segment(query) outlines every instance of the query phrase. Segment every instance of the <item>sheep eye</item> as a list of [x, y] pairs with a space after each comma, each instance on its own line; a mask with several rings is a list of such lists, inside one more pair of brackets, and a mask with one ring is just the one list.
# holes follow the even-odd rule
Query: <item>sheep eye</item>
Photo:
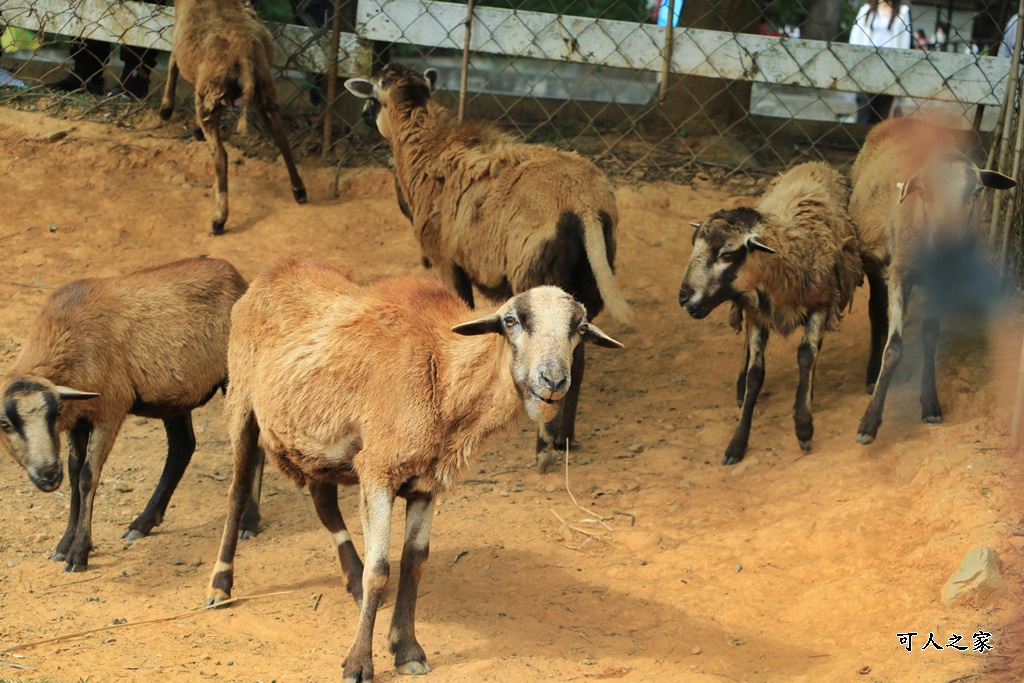
[[512, 316], [506, 316], [504, 319], [505, 326], [509, 328], [514, 327], [517, 323], [516, 319]]
[[13, 430], [12, 426], [8, 420], [4, 419], [0, 419], [0, 430], [8, 433]]
[[580, 336], [584, 336], [587, 332], [589, 328], [588, 324], [583, 323], [585, 324], [581, 324], [578, 328], [577, 331]]
[[737, 252], [735, 251], [724, 251], [719, 254], [719, 260], [728, 263], [734, 262], [737, 256]]

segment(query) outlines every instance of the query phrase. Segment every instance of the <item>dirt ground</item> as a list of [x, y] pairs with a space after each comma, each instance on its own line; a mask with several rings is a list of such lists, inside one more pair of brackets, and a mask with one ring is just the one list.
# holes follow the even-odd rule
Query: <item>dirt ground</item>
[[[620, 281], [637, 314], [634, 328], [598, 320], [627, 350], [592, 350], [579, 415], [580, 450], [569, 462], [569, 486], [587, 513], [572, 504], [562, 472], [542, 476], [534, 470], [532, 425], [489, 442], [457, 489], [439, 507], [418, 610], [418, 635], [433, 668], [428, 682], [624, 679], [635, 681], [1021, 681], [1024, 539], [1011, 531], [1024, 525], [1020, 498], [1021, 464], [1005, 450], [1022, 328], [1021, 305], [1010, 306], [983, 336], [956, 329], [941, 339], [939, 385], [946, 423], [921, 425], [917, 397], [920, 367], [912, 352], [903, 365], [876, 444], [860, 447], [853, 438], [866, 401], [863, 378], [867, 352], [866, 291], [839, 332], [827, 337], [818, 370], [814, 451], [802, 454], [792, 430], [796, 340], [773, 339], [747, 460], [731, 469], [718, 464], [738, 416], [733, 386], [742, 348], [720, 309], [705, 321], [692, 320], [677, 306], [677, 291], [690, 246], [689, 221], [750, 198], [697, 181], [693, 187], [659, 183], [620, 187]], [[239, 545], [235, 595], [286, 593], [157, 624], [134, 624], [200, 607], [222, 529], [231, 463], [218, 397], [195, 414], [198, 448], [164, 522], [153, 535], [127, 546], [120, 538], [157, 483], [165, 446], [159, 421], [130, 418], [105, 469], [97, 503], [89, 572], [65, 576], [49, 558], [66, 522], [68, 489], [42, 494], [9, 457], [0, 458], [0, 649], [125, 621], [128, 626], [0, 655], [0, 677], [61, 681], [221, 680], [270, 682], [338, 680], [358, 612], [343, 588], [335, 554], [305, 492], [268, 468], [261, 535]], [[329, 199], [335, 171], [309, 162], [302, 167], [311, 202], [301, 207], [292, 201], [283, 164], [230, 152], [232, 212], [226, 236], [210, 237], [212, 164], [206, 147], [181, 137], [185, 124], [160, 127], [155, 118], [134, 130], [0, 109], [0, 301], [0, 372], [10, 367], [49, 288], [77, 277], [115, 274], [200, 253], [228, 259], [250, 278], [279, 254], [311, 254], [352, 269], [361, 280], [422, 271], [414, 238], [396, 203], [389, 170], [359, 169], [341, 172], [338, 199]], [[940, 589], [967, 551], [980, 544], [997, 549], [1008, 591], [993, 608], [946, 607]], [[376, 621], [377, 680], [397, 677], [385, 644], [396, 580]], [[978, 630], [992, 633], [990, 652], [921, 650], [930, 631], [943, 646], [955, 632], [969, 644]], [[346, 490], [341, 501], [361, 550], [355, 490]], [[919, 632], [909, 653], [895, 634]], [[911, 322], [907, 349], [918, 349], [918, 325]], [[397, 569], [399, 532], [391, 552]]]

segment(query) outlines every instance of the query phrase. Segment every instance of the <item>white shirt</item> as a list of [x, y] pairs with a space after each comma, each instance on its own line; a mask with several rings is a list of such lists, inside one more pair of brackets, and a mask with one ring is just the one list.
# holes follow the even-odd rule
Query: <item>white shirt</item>
[[864, 4], [858, 12], [855, 23], [851, 31], [849, 43], [853, 45], [861, 45], [877, 47], [892, 47], [906, 49], [910, 49], [912, 40], [910, 12], [909, 4], [902, 4], [899, 15], [889, 28], [891, 11], [885, 12], [886, 6], [879, 5], [878, 10], [871, 17], [870, 27], [868, 24], [869, 4]]

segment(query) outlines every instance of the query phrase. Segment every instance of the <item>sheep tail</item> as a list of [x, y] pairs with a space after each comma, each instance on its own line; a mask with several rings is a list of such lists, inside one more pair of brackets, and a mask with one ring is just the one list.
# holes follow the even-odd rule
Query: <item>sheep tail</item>
[[607, 247], [601, 221], [596, 215], [589, 215], [582, 219], [582, 235], [585, 250], [600, 293], [605, 305], [612, 317], [624, 324], [631, 324], [633, 317], [632, 310], [623, 296], [614, 276], [611, 265], [607, 257]]
[[248, 125], [249, 113], [252, 107], [257, 89], [253, 76], [253, 68], [251, 64], [248, 68], [243, 68], [239, 65], [239, 73], [238, 81], [241, 91], [240, 99], [241, 109], [238, 120], [236, 131], [241, 134], [248, 134]]

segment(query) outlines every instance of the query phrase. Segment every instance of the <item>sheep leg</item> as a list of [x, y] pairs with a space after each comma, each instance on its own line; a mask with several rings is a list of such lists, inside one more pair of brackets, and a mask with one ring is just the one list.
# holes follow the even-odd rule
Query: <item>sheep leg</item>
[[936, 382], [936, 357], [937, 345], [940, 329], [940, 324], [937, 314], [932, 310], [923, 322], [922, 331], [922, 337], [924, 348], [924, 364], [921, 389], [922, 421], [933, 424], [942, 422], [942, 414], [937, 393]]
[[425, 674], [431, 670], [426, 660], [426, 656], [415, 635], [415, 615], [418, 586], [424, 567], [429, 555], [429, 537], [434, 508], [433, 496], [426, 494], [407, 499], [405, 538], [402, 554], [398, 592], [389, 637], [389, 650], [395, 657], [395, 666], [400, 674]]
[[239, 536], [241, 540], [247, 540], [254, 537], [258, 534], [260, 518], [259, 505], [261, 500], [262, 480], [265, 461], [265, 455], [262, 448], [258, 448], [258, 457], [253, 469], [250, 492], [242, 518]]
[[870, 293], [868, 309], [871, 331], [870, 335], [871, 343], [869, 360], [867, 368], [866, 385], [868, 394], [872, 394], [881, 368], [883, 351], [888, 335], [889, 314], [887, 286], [885, 280], [881, 275], [869, 273], [867, 276]]
[[453, 263], [450, 281], [451, 286], [463, 301], [471, 308], [475, 308], [473, 301], [473, 282], [458, 263]]
[[581, 343], [574, 348], [569, 390], [559, 403], [557, 415], [551, 421], [539, 426], [536, 447], [537, 470], [541, 473], [550, 472], [559, 461], [567, 446], [571, 448], [579, 447], [574, 437], [575, 419], [585, 367], [585, 345]]
[[251, 412], [242, 419], [241, 424], [231, 424], [231, 437], [234, 455], [234, 471], [228, 499], [228, 509], [218, 559], [213, 571], [205, 602], [206, 606], [214, 605], [230, 598], [233, 582], [233, 562], [239, 538], [239, 526], [247, 501], [251, 494], [253, 471], [259, 456], [258, 440], [259, 436], [259, 426]]
[[56, 561], [65, 561], [77, 530], [81, 503], [81, 497], [79, 489], [80, 474], [85, 460], [92, 428], [92, 424], [80, 420], [68, 433], [69, 441], [68, 474], [71, 497], [68, 523], [65, 531], [56, 548], [51, 560]]
[[888, 293], [889, 301], [889, 321], [888, 340], [886, 344], [881, 367], [871, 400], [860, 423], [857, 436], [857, 442], [866, 445], [873, 442], [881, 423], [886, 394], [894, 372], [901, 358], [902, 352], [902, 335], [907, 305], [911, 288], [909, 283], [896, 279], [889, 283]]
[[320, 520], [330, 533], [337, 550], [342, 570], [346, 580], [346, 588], [355, 600], [357, 604], [361, 606], [363, 594], [362, 589], [363, 564], [359, 558], [345, 524], [337, 503], [337, 484], [310, 481], [308, 487]]
[[223, 233], [228, 214], [228, 201], [227, 154], [221, 138], [220, 122], [221, 110], [217, 108], [210, 109], [204, 106], [201, 96], [196, 92], [196, 109], [199, 126], [202, 131], [214, 157], [216, 181], [215, 190], [215, 199], [216, 209], [214, 218], [212, 222], [212, 234], [218, 235]]
[[78, 484], [78, 512], [77, 527], [72, 540], [66, 552], [64, 572], [80, 572], [88, 569], [88, 557], [92, 548], [91, 535], [91, 524], [95, 496], [99, 483], [102, 469], [109, 454], [121, 426], [121, 421], [106, 425], [94, 425], [85, 452], [85, 457], [77, 474]]
[[754, 408], [763, 383], [765, 374], [764, 349], [768, 339], [768, 326], [747, 322], [747, 343], [749, 354], [746, 377], [746, 388], [740, 421], [728, 446], [722, 464], [727, 465], [736, 464], [743, 459], [749, 438]]
[[170, 500], [188, 465], [195, 450], [196, 441], [190, 412], [184, 415], [163, 420], [168, 442], [168, 450], [163, 471], [157, 486], [145, 509], [130, 525], [122, 537], [131, 542], [148, 535], [154, 527], [161, 524]]
[[[392, 510], [395, 492], [365, 480], [362, 486], [361, 515], [364, 533], [365, 549], [364, 553], [366, 569], [363, 574], [363, 597], [357, 631], [343, 665], [344, 683], [367, 683], [373, 679], [372, 640], [377, 608], [388, 583], [390, 571], [388, 556]], [[372, 461], [371, 457], [365, 457], [365, 461]]]
[[297, 170], [290, 148], [286, 134], [280, 122], [280, 117], [276, 106], [270, 106], [261, 110], [265, 122], [272, 137], [280, 151], [285, 162], [290, 179], [294, 200], [301, 205], [307, 202], [307, 193], [303, 182]]
[[817, 355], [821, 348], [824, 324], [824, 315], [816, 310], [809, 315], [801, 343], [798, 348], [798, 364], [800, 376], [794, 408], [794, 418], [796, 435], [802, 450], [809, 452], [814, 431], [811, 405], [813, 400], [813, 386]]
[[748, 341], [744, 337], [744, 342], [743, 361], [738, 376], [736, 384], [737, 406], [742, 408], [746, 391], [747, 369], [750, 359], [750, 351]]
[[172, 51], [169, 57], [167, 76], [164, 93], [159, 111], [160, 118], [165, 121], [169, 119], [173, 113], [174, 108], [176, 87], [179, 70], [176, 61], [174, 52]]

